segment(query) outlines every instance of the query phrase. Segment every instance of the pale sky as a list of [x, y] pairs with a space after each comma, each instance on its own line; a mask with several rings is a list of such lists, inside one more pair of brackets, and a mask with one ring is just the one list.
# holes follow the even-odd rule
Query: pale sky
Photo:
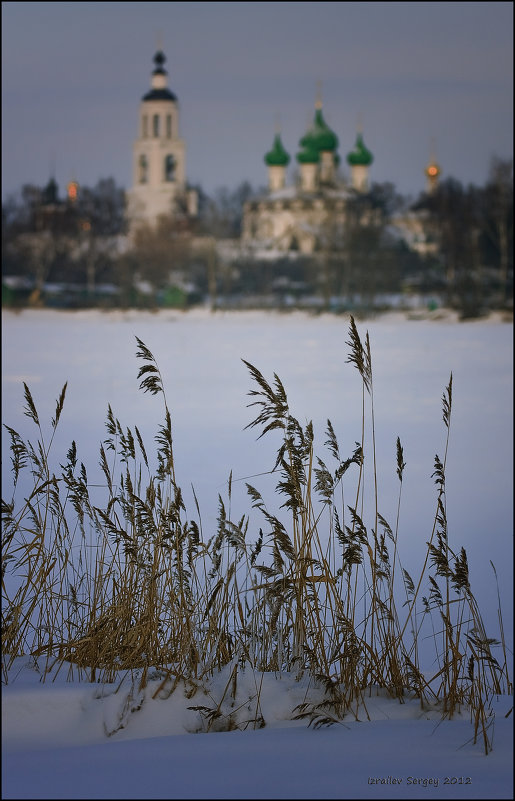
[[374, 153], [370, 181], [392, 181], [401, 193], [416, 195], [425, 188], [424, 170], [433, 149], [444, 173], [467, 183], [482, 184], [486, 180], [492, 156], [513, 158], [513, 3], [502, 2], [2, 2], [2, 198], [29, 183], [44, 185], [53, 173], [63, 194], [69, 180], [92, 187], [99, 178], [113, 177], [122, 188], [131, 188], [132, 145], [137, 135], [140, 98], [148, 91], [158, 43], [165, 53], [170, 89], [178, 96], [180, 107], [180, 134], [186, 143], [186, 173], [189, 183], [200, 184], [208, 194], [223, 186], [233, 189], [246, 179], [255, 187], [267, 185], [267, 172], [262, 158], [272, 145], [276, 124], [280, 125], [283, 143], [291, 158], [290, 181], [300, 141], [313, 117], [317, 85], [320, 81], [325, 119], [338, 136], [342, 166], [354, 145], [358, 123], [362, 124], [365, 144]]

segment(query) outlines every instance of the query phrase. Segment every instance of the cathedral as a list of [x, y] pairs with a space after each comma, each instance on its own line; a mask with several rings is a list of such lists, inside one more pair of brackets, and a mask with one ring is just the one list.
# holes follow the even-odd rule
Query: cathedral
[[374, 157], [364, 144], [362, 131], [358, 132], [354, 149], [346, 156], [351, 172], [351, 181], [349, 186], [339, 176], [340, 157], [337, 151], [339, 143], [338, 138], [324, 118], [321, 101], [317, 100], [312, 125], [300, 140], [296, 159], [298, 166], [298, 178], [293, 186], [285, 186], [286, 169], [291, 160], [282, 143], [280, 133], [276, 133], [271, 150], [263, 157], [268, 170], [268, 191], [266, 195], [246, 203], [243, 218], [242, 244], [252, 249], [286, 252], [295, 251], [305, 254], [310, 254], [323, 248], [330, 229], [343, 228], [347, 201], [357, 193], [366, 192], [368, 188], [368, 172]]

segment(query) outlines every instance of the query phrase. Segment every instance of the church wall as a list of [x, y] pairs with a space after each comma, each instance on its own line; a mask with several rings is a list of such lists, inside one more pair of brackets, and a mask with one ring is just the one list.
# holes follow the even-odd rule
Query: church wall
[[345, 205], [343, 200], [324, 197], [306, 198], [299, 197], [283, 200], [268, 198], [248, 202], [245, 206], [242, 239], [245, 244], [259, 242], [264, 246], [286, 252], [293, 249], [308, 254], [315, 252], [323, 246], [324, 242], [334, 238], [337, 231], [342, 231], [345, 221]]

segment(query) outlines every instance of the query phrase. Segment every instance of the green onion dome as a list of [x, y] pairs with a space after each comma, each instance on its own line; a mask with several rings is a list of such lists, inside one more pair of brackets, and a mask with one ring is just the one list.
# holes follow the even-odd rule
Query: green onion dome
[[338, 146], [338, 139], [336, 135], [330, 128], [324, 120], [321, 107], [317, 107], [316, 110], [313, 124], [304, 136], [299, 143], [302, 148], [314, 149], [318, 151], [329, 151], [334, 152]]
[[283, 145], [279, 134], [275, 135], [273, 146], [271, 150], [265, 155], [264, 160], [267, 166], [279, 166], [286, 167], [290, 161], [290, 157]]
[[[320, 155], [318, 150], [313, 143], [308, 140], [308, 143], [304, 145], [302, 150], [297, 154], [296, 159], [299, 164], [317, 164], [320, 160]], [[302, 139], [301, 142], [302, 145]]]
[[299, 141], [299, 145], [303, 148], [307, 148], [316, 149], [315, 141], [316, 137], [316, 132], [311, 127], [306, 133]]
[[314, 127], [311, 127], [299, 141], [299, 146], [301, 147], [301, 151], [297, 154], [296, 158], [299, 164], [310, 163], [317, 164], [320, 160], [319, 149], [317, 145], [317, 132]]
[[347, 155], [347, 161], [350, 166], [369, 166], [373, 161], [373, 155], [366, 147], [363, 141], [362, 134], [358, 133], [354, 150]]
[[321, 151], [335, 151], [338, 146], [338, 139], [335, 133], [330, 128], [324, 120], [321, 107], [317, 107], [315, 114], [314, 125], [313, 130], [316, 147]]

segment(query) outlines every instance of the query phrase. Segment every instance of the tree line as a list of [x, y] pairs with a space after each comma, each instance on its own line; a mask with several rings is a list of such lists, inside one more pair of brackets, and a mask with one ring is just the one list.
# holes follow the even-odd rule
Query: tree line
[[[348, 198], [344, 222], [329, 219], [320, 229], [314, 253], [282, 254], [271, 260], [258, 251], [251, 256], [238, 246], [245, 202], [265, 192], [244, 182], [235, 189], [221, 188], [210, 197], [197, 185], [198, 213], [195, 219], [179, 214], [161, 217], [155, 226], [146, 225], [128, 238], [124, 190], [111, 178], [100, 180], [93, 188], [83, 187], [63, 200], [53, 179], [43, 189], [28, 184], [2, 204], [3, 304], [29, 304], [129, 306], [186, 305], [211, 299], [212, 303], [239, 304], [243, 298], [266, 298], [279, 305], [314, 298], [323, 306], [371, 307], [378, 304], [378, 298], [409, 292], [436, 296], [440, 302], [474, 316], [483, 308], [503, 308], [511, 304], [513, 284], [513, 162], [494, 158], [484, 186], [465, 185], [451, 176], [415, 200], [399, 195], [392, 183], [372, 184], [368, 191]], [[226, 257], [222, 242], [233, 246]], [[416, 223], [411, 242], [410, 225]]]

